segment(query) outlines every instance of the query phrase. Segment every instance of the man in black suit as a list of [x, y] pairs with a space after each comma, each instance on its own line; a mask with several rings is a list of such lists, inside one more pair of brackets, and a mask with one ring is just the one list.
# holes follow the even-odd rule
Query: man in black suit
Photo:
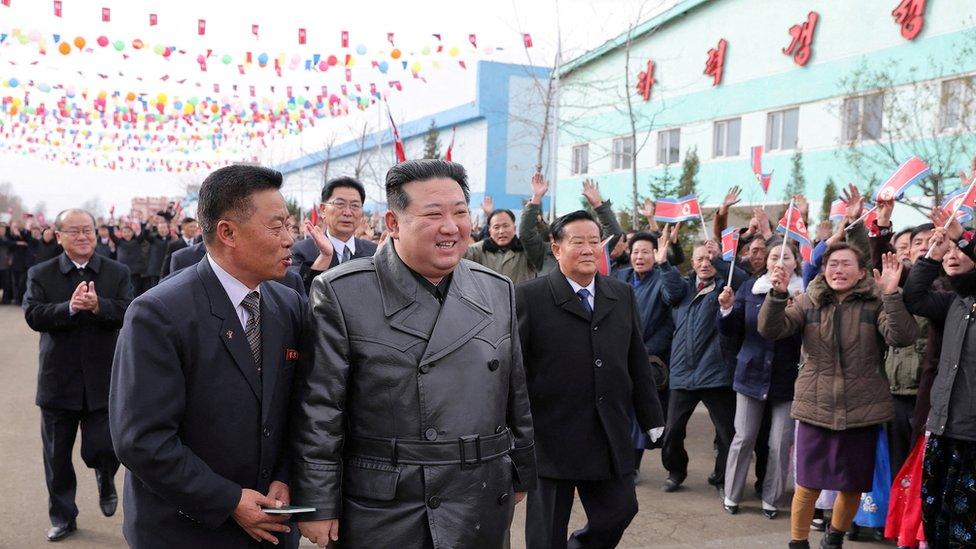
[[322, 190], [319, 214], [325, 225], [325, 232], [333, 251], [330, 258], [328, 250], [321, 250], [316, 244], [316, 239], [311, 237], [298, 242], [293, 248], [293, 258], [304, 280], [307, 293], [315, 276], [346, 261], [364, 257], [372, 257], [378, 248], [373, 242], [355, 237], [355, 232], [363, 220], [363, 205], [365, 201], [365, 188], [357, 179], [345, 176], [329, 180]]
[[26, 321], [31, 328], [40, 332], [40, 366], [36, 404], [41, 407], [43, 453], [52, 527], [48, 533], [48, 540], [57, 541], [75, 532], [78, 509], [75, 503], [76, 479], [72, 461], [72, 449], [80, 425], [82, 437], [81, 454], [86, 465], [96, 471], [101, 509], [106, 516], [114, 515], [117, 504], [114, 476], [120, 464], [113, 451], [109, 431], [107, 406], [112, 358], [125, 311], [132, 299], [129, 269], [122, 264], [94, 253], [96, 243], [94, 218], [84, 210], [70, 209], [59, 213], [55, 220], [56, 236], [65, 253], [34, 266], [28, 272], [27, 289], [23, 305]]
[[163, 262], [167, 255], [170, 244], [181, 239], [171, 235], [169, 222], [165, 221], [159, 221], [153, 229], [148, 231], [147, 240], [148, 244], [147, 267], [145, 281], [145, 286], [147, 289], [153, 287], [160, 282]]
[[132, 547], [185, 547], [232, 548], [252, 546], [253, 541], [297, 545], [297, 536], [281, 537], [290, 530], [283, 515], [270, 515], [261, 509], [289, 503], [288, 468], [281, 444], [286, 430], [292, 379], [299, 356], [305, 304], [295, 291], [272, 281], [283, 276], [291, 262], [292, 237], [285, 222], [289, 214], [279, 189], [283, 181], [279, 172], [256, 166], [234, 165], [212, 172], [201, 186], [198, 212], [208, 253], [204, 260], [180, 272], [133, 301], [120, 334], [113, 367], [109, 414], [115, 449], [128, 470], [125, 486], [123, 534]]
[[187, 217], [180, 222], [180, 236], [170, 242], [167, 246], [166, 252], [159, 275], [161, 280], [171, 273], [170, 265], [170, 261], [173, 254], [178, 251], [193, 245], [199, 232], [199, 225], [195, 218]]
[[559, 267], [548, 275], [525, 282], [516, 287], [516, 307], [534, 425], [539, 476], [538, 488], [529, 494], [526, 521], [526, 544], [529, 549], [567, 547], [567, 527], [576, 490], [586, 511], [588, 524], [569, 538], [569, 547], [614, 547], [638, 510], [634, 482], [634, 449], [631, 439], [631, 417], [635, 414], [640, 427], [656, 440], [664, 429], [663, 415], [643, 342], [632, 288], [626, 283], [597, 273], [597, 255], [601, 252], [600, 225], [586, 211], [577, 211], [557, 219], [552, 228], [552, 250]]
[[[186, 268], [197, 264], [206, 256], [207, 250], [205, 242], [201, 241], [186, 248], [176, 251], [171, 258], [170, 263], [170, 276]], [[300, 275], [292, 269], [288, 269], [283, 277], [275, 281], [295, 290], [304, 298], [307, 298], [306, 288]]]

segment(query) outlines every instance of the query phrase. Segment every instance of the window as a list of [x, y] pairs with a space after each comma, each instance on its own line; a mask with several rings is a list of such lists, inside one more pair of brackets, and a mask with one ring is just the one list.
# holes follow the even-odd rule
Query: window
[[657, 164], [671, 164], [679, 162], [680, 140], [680, 129], [672, 129], [658, 132], [658, 141]]
[[842, 134], [844, 140], [849, 142], [853, 141], [871, 139], [876, 140], [881, 138], [883, 115], [883, 93], [876, 93], [862, 96], [846, 98], [843, 104], [843, 123]]
[[634, 144], [633, 138], [629, 136], [621, 138], [615, 138], [612, 143], [612, 170], [630, 169], [632, 167]]
[[766, 150], [787, 150], [796, 148], [798, 139], [798, 116], [799, 112], [798, 107], [780, 111], [770, 112], [767, 117]]
[[713, 157], [730, 157], [739, 155], [739, 150], [741, 127], [741, 118], [729, 119], [731, 120], [718, 121], [714, 123]]
[[974, 121], [973, 101], [974, 97], [973, 79], [968, 77], [943, 81], [940, 102], [940, 130], [964, 129], [971, 128]]
[[571, 174], [575, 175], [588, 174], [588, 144], [583, 144], [581, 145], [572, 146], [572, 151]]

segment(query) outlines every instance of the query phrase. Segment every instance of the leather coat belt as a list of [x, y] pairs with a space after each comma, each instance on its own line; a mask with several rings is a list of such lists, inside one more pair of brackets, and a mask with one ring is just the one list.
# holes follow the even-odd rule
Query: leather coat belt
[[426, 441], [409, 439], [381, 438], [358, 436], [350, 436], [346, 441], [345, 454], [350, 457], [358, 457], [389, 462], [393, 464], [422, 465], [446, 465], [457, 464], [464, 468], [475, 467], [482, 462], [493, 460], [508, 454], [514, 445], [510, 432], [507, 428], [498, 433], [486, 436], [476, 435], [469, 435], [446, 441]]

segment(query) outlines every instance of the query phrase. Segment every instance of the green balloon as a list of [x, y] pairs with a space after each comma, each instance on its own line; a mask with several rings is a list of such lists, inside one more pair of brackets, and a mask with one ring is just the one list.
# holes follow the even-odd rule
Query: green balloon
[[199, 99], [195, 96], [192, 97], [188, 99], [188, 103], [193, 106], [196, 107], [199, 102]]
[[228, 54], [224, 54], [221, 59], [222, 63], [226, 65], [226, 64], [230, 64], [232, 61], [232, 57]]
[[122, 51], [125, 47], [125, 43], [121, 40], [117, 40], [113, 43], [113, 47], [118, 51]]
[[424, 47], [423, 47], [421, 51], [422, 55], [428, 55], [432, 52], [431, 51], [430, 47], [426, 46]]
[[29, 37], [25, 35], [22, 34], [18, 36], [18, 41], [23, 45], [28, 43], [29, 39]]
[[36, 109], [34, 106], [30, 106], [26, 108], [27, 112], [27, 113], [32, 115], [36, 113]]
[[155, 54], [159, 55], [163, 54], [165, 50], [164, 46], [163, 46], [159, 44], [155, 45], [153, 50]]

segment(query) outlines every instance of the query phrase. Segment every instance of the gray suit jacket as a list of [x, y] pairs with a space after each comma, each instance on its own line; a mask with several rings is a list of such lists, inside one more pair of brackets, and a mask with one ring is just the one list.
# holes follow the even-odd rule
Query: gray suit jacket
[[[421, 286], [397, 255], [390, 239], [370, 258], [345, 263], [314, 279], [310, 302], [309, 343], [295, 385], [292, 445], [292, 500], [319, 509], [313, 518], [343, 517], [343, 547], [382, 547], [397, 539], [397, 547], [424, 547], [424, 540], [435, 539], [442, 547], [501, 548], [513, 511], [512, 492], [532, 489], [536, 481], [532, 423], [517, 331], [513, 286], [508, 279], [465, 259], [455, 268], [443, 305]], [[454, 450], [465, 436], [468, 461], [482, 455], [474, 437], [506, 436], [505, 452], [476, 466], [459, 467], [458, 462], [410, 464], [357, 451], [358, 440], [385, 441], [384, 449], [401, 442], [448, 442]]]

